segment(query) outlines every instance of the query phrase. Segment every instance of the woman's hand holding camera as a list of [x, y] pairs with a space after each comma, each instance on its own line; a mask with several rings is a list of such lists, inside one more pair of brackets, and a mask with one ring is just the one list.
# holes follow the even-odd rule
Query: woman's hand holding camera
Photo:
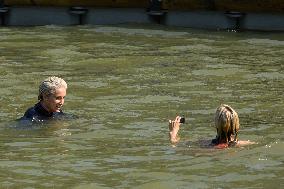
[[180, 137], [178, 137], [178, 133], [181, 123], [184, 123], [185, 122], [185, 118], [183, 117], [178, 116], [174, 119], [176, 120], [169, 120], [169, 135], [171, 143], [174, 144], [178, 143], [180, 139]]

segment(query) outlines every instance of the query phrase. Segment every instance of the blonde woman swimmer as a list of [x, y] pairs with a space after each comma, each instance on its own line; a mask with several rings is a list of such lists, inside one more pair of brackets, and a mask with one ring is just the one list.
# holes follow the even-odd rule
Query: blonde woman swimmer
[[[244, 146], [256, 143], [249, 141], [244, 141], [238, 140], [238, 133], [240, 128], [239, 119], [237, 112], [231, 107], [229, 105], [223, 104], [216, 109], [215, 118], [216, 138], [212, 140], [207, 142], [206, 146], [210, 147], [219, 148], [225, 148], [235, 146], [237, 147]], [[180, 136], [179, 138], [178, 134], [181, 124], [183, 118], [179, 116], [178, 116], [173, 120], [169, 120], [169, 136], [170, 142], [174, 145], [176, 145], [180, 140]]]

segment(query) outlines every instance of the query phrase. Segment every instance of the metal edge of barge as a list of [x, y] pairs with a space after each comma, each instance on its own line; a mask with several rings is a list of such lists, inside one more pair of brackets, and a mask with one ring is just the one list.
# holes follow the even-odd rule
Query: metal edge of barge
[[86, 24], [91, 25], [108, 25], [134, 23], [143, 24], [149, 24], [154, 23], [169, 26], [177, 26], [204, 29], [221, 29], [244, 30], [277, 31], [284, 31], [284, 0], [191, 0], [0, 0], [0, 26], [29, 26], [52, 25], [82, 25]]

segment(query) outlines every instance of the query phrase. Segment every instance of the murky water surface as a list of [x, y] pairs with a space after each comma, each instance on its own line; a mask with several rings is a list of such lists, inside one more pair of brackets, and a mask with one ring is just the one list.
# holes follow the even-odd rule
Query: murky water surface
[[[73, 188], [77, 189], [94, 188], [137, 188], [141, 189], [162, 188], [284, 188], [284, 134], [283, 123], [284, 103], [283, 98], [284, 80], [284, 33], [258, 33], [246, 32], [240, 33], [203, 31], [175, 28], [162, 28], [154, 26], [119, 26], [115, 27], [99, 26], [68, 27], [47, 26], [43, 27], [0, 28], [0, 107], [0, 188]], [[38, 86], [41, 80], [52, 75], [62, 76], [69, 85], [64, 111], [69, 114], [78, 115], [78, 119], [51, 122], [32, 128], [15, 128], [17, 118], [21, 117], [27, 108], [36, 103]], [[240, 139], [258, 142], [248, 147], [219, 150], [208, 149], [200, 147], [198, 140], [215, 138], [215, 131], [212, 126], [215, 109], [220, 103], [226, 103], [234, 107], [239, 114], [241, 124]], [[185, 115], [187, 123], [181, 127], [181, 143], [174, 149], [168, 142], [167, 120], [174, 117], [178, 114]]]

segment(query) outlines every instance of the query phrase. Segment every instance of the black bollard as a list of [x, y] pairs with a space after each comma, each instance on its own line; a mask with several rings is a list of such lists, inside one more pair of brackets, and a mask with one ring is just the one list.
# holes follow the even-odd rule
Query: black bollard
[[4, 0], [0, 0], [0, 25], [2, 26], [6, 25], [5, 19], [5, 15], [9, 12], [9, 8], [4, 5]]
[[69, 9], [69, 13], [74, 14], [72, 15], [77, 15], [78, 17], [78, 21], [79, 25], [83, 25], [84, 24], [83, 19], [86, 14], [87, 14], [88, 10], [87, 8], [83, 7], [72, 7]]
[[167, 11], [163, 10], [162, 5], [162, 1], [164, 0], [150, 0], [149, 3], [149, 8], [147, 10], [148, 15], [151, 16], [156, 23], [161, 24]]
[[232, 11], [227, 11], [225, 14], [228, 18], [233, 19], [235, 22], [235, 27], [233, 29], [236, 31], [240, 31], [241, 27], [241, 20], [245, 15], [245, 13], [238, 12]]

